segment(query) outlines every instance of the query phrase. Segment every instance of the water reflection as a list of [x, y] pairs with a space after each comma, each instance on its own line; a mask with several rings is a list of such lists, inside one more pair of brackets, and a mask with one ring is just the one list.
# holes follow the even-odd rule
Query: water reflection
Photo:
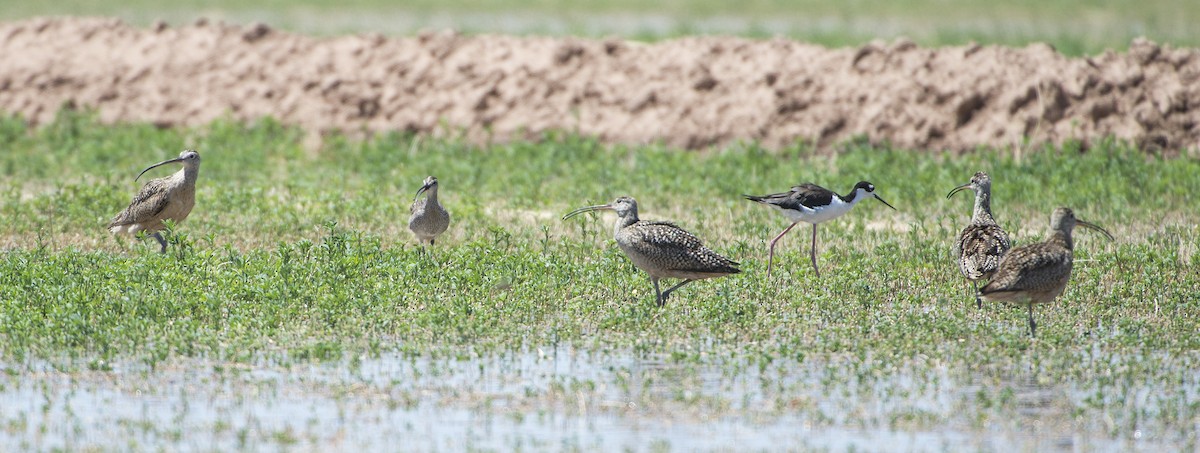
[[[293, 447], [303, 450], [365, 450], [564, 449], [776, 450], [781, 448], [889, 451], [934, 450], [1064, 450], [1119, 449], [1129, 443], [1103, 435], [1102, 426], [1076, 424], [1072, 411], [1079, 399], [1070, 388], [1030, 376], [1004, 381], [957, 373], [940, 360], [915, 357], [909, 366], [882, 365], [869, 358], [833, 357], [823, 360], [758, 362], [704, 355], [676, 358], [623, 351], [585, 351], [565, 346], [473, 357], [435, 359], [397, 354], [295, 366], [226, 364], [192, 360], [148, 370], [135, 364], [116, 364], [111, 372], [58, 373], [47, 367], [10, 365], [0, 393], [0, 451], [106, 449], [224, 450]], [[1004, 403], [1006, 392], [1016, 403]]]

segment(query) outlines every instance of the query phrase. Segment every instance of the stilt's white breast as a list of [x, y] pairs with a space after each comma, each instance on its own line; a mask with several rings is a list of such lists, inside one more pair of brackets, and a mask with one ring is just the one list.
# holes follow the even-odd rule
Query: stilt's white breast
[[776, 205], [771, 206], [782, 211], [786, 217], [793, 222], [805, 222], [815, 224], [824, 222], [841, 216], [850, 211], [854, 204], [848, 203], [837, 197], [833, 197], [829, 205], [808, 208], [802, 206], [800, 210], [790, 209], [785, 209]]

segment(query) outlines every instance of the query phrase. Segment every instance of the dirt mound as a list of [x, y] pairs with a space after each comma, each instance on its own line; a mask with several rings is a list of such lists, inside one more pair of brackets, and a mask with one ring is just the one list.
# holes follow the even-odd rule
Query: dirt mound
[[660, 141], [674, 146], [694, 148], [752, 139], [772, 148], [803, 140], [823, 147], [857, 137], [907, 148], [967, 150], [978, 146], [1011, 146], [1031, 142], [1094, 141], [1110, 135], [1148, 147], [1172, 150], [1200, 148], [1200, 52], [1135, 40], [1127, 54], [1108, 53], [1090, 58], [1067, 58], [1043, 44], [1019, 48], [976, 46], [927, 49], [909, 42], [875, 43], [856, 49], [832, 49], [781, 39], [762, 41], [723, 37], [693, 37], [651, 44], [566, 38], [495, 36], [468, 37], [446, 32], [399, 38], [366, 35], [321, 39], [275, 31], [264, 25], [238, 26], [200, 22], [187, 27], [140, 29], [109, 19], [55, 18], [0, 24], [0, 110], [20, 114], [33, 123], [46, 123], [63, 104], [96, 109], [105, 121], [146, 121], [166, 126], [203, 124], [225, 115], [246, 120], [268, 115], [312, 130], [443, 132], [462, 129], [474, 141], [533, 138], [548, 130], [567, 130], [628, 144]]

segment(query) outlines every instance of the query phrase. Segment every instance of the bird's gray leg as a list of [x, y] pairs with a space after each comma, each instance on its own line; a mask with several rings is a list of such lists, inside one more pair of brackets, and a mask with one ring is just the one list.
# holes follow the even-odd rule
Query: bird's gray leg
[[656, 293], [656, 302], [659, 307], [663, 306], [665, 302], [664, 298], [659, 286], [658, 279], [654, 277], [650, 277]]
[[665, 292], [663, 293], [662, 300], [659, 305], [665, 305], [666, 300], [673, 291], [691, 282], [695, 280], [691, 279], [685, 279], [679, 283], [674, 286], [670, 288]]
[[768, 279], [771, 275], [771, 273], [773, 262], [773, 254], [775, 246], [778, 240], [793, 228], [799, 222], [793, 223], [770, 241], [769, 248], [768, 275]]
[[430, 239], [428, 244], [423, 240], [418, 240], [421, 248], [421, 257], [428, 260], [431, 263], [436, 266], [439, 265], [438, 261], [438, 257], [434, 250], [433, 245], [433, 241], [434, 240]]
[[1033, 317], [1033, 304], [1029, 302], [1028, 307], [1028, 319], [1031, 333], [1031, 337], [1036, 337], [1036, 323]]
[[816, 250], [817, 228], [817, 224], [813, 223], [813, 229], [812, 240], [810, 257], [815, 272], [817, 277], [821, 276], [820, 275], [816, 260]]
[[162, 237], [161, 232], [155, 232], [152, 236], [159, 242], [161, 246], [160, 253], [165, 253], [167, 246], [167, 241]]
[[977, 283], [973, 285], [975, 297], [977, 304], [977, 309], [981, 309], [981, 306], [982, 302]]

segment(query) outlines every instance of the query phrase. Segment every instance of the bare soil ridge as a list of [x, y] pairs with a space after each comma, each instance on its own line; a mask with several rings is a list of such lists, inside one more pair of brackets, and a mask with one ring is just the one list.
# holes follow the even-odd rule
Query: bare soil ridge
[[438, 134], [456, 130], [479, 142], [537, 138], [545, 131], [566, 130], [625, 145], [657, 142], [693, 149], [745, 140], [780, 148], [802, 140], [824, 148], [855, 137], [905, 148], [967, 150], [982, 146], [1004, 147], [1073, 140], [1088, 144], [1112, 135], [1147, 148], [1175, 151], [1200, 147], [1200, 50], [1163, 46], [1143, 40], [1134, 41], [1126, 54], [1110, 52], [1087, 58], [1067, 58], [1044, 44], [1018, 48], [991, 46], [921, 48], [910, 42], [874, 43], [858, 48], [832, 49], [782, 39], [758, 40], [724, 37], [691, 37], [644, 45], [620, 40], [499, 36], [461, 36], [448, 31], [394, 39], [375, 35], [316, 38], [276, 31], [260, 24], [238, 26], [200, 21], [190, 26], [140, 29], [110, 18], [46, 18], [0, 24], [0, 109], [43, 125], [65, 104], [95, 109], [105, 122], [152, 122], [164, 126], [204, 124], [227, 115], [246, 121], [268, 116], [315, 131], [406, 131]]

